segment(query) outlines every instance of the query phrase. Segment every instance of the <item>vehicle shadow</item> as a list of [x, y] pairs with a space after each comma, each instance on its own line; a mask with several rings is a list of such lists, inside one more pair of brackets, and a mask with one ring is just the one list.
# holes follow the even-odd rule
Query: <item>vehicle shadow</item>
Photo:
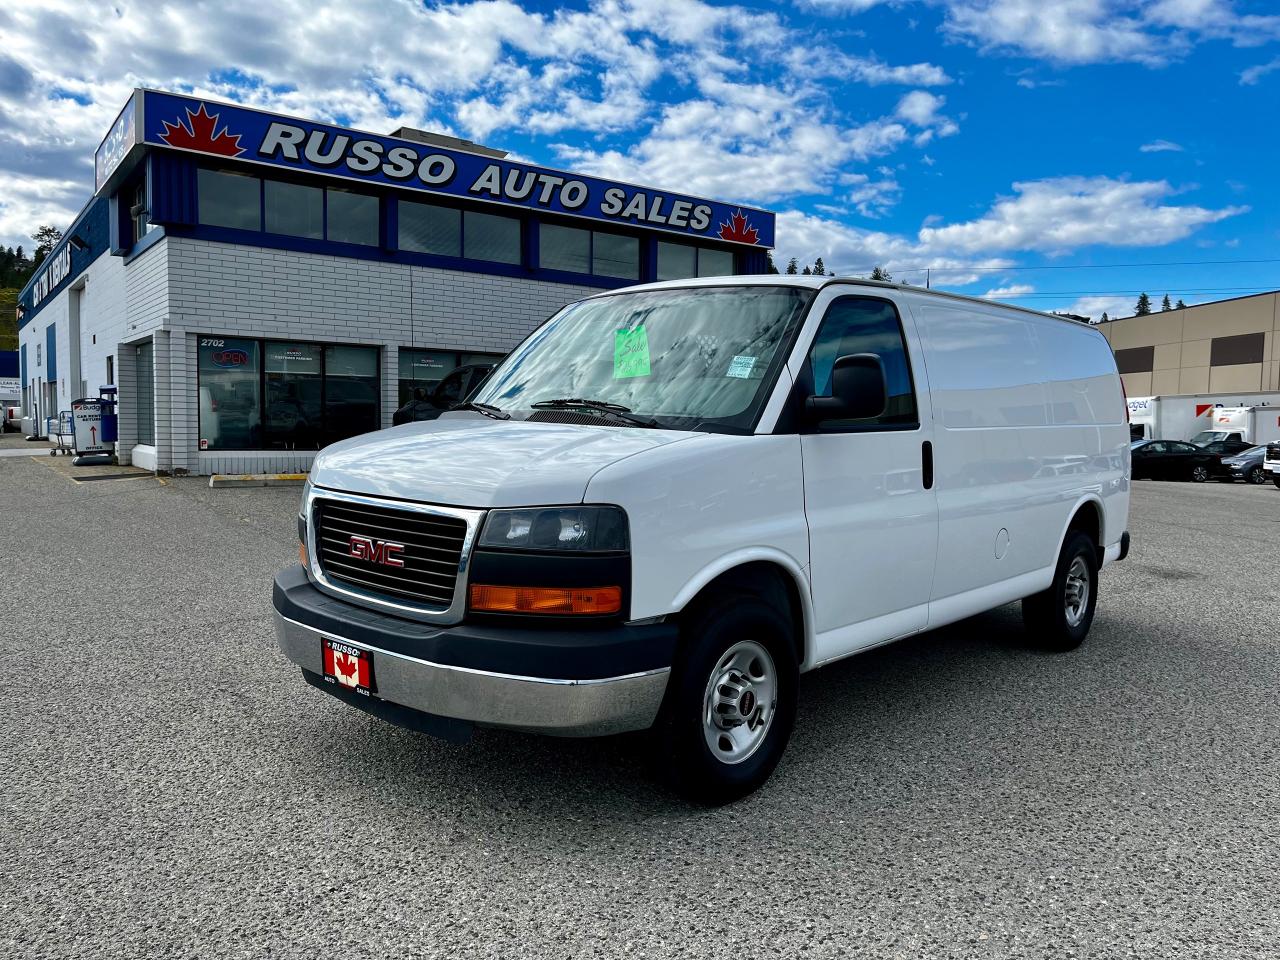
[[[906, 730], [914, 743], [944, 742], [955, 736], [956, 718], [976, 691], [1015, 688], [1021, 672], [1037, 673], [1042, 655], [1028, 648], [1015, 605], [986, 613], [962, 622], [853, 656], [802, 676], [797, 725], [786, 755], [772, 780], [760, 792], [725, 811], [753, 803], [788, 804], [797, 818], [822, 795], [805, 782], [810, 772], [839, 765], [893, 763], [901, 750]], [[495, 730], [477, 730], [470, 744], [450, 745], [371, 719], [364, 720], [365, 759], [381, 766], [380, 789], [391, 790], [409, 804], [457, 809], [459, 793], [468, 805], [511, 818], [552, 816], [563, 822], [713, 816], [717, 813], [689, 805], [663, 783], [660, 758], [655, 758], [644, 733], [594, 739], [562, 739]], [[361, 722], [348, 711], [341, 711], [333, 723]]]

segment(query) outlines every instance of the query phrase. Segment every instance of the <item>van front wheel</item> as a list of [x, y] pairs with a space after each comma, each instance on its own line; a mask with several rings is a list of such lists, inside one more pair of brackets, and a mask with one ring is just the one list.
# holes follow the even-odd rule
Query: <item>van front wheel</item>
[[691, 618], [684, 631], [681, 654], [673, 670], [656, 734], [657, 760], [678, 792], [694, 801], [711, 805], [725, 804], [749, 794], [767, 781], [786, 747], [794, 723], [799, 672], [787, 618], [769, 604], [745, 595], [732, 595], [707, 606]]
[[1097, 549], [1090, 537], [1079, 531], [1069, 533], [1058, 561], [1053, 582], [1047, 590], [1022, 600], [1023, 622], [1032, 641], [1043, 649], [1061, 651], [1074, 649], [1082, 643], [1090, 628], [1095, 611], [1098, 591], [1098, 568]]

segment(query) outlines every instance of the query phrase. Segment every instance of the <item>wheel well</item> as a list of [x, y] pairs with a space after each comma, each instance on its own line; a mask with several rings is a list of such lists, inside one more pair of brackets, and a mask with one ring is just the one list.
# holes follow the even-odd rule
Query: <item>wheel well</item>
[[1097, 551], [1099, 564], [1101, 564], [1104, 552], [1102, 520], [1102, 516], [1096, 503], [1092, 501], [1086, 501], [1078, 509], [1068, 525], [1068, 532], [1077, 531], [1085, 533], [1093, 542]]
[[735, 567], [720, 574], [704, 586], [686, 606], [681, 613], [682, 618], [724, 595], [746, 593], [769, 602], [787, 614], [792, 625], [792, 638], [798, 663], [804, 663], [805, 639], [804, 608], [795, 579], [781, 566], [767, 561], [758, 561]]

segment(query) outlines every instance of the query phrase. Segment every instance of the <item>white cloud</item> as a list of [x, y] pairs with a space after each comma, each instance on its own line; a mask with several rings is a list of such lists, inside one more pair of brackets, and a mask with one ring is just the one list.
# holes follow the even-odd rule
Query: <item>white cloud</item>
[[1139, 149], [1143, 153], [1166, 152], [1184, 152], [1185, 148], [1174, 142], [1162, 139], [1160, 139], [1141, 145]]
[[989, 299], [1014, 299], [1035, 292], [1035, 286], [1024, 284], [1013, 284], [1008, 286], [993, 288], [980, 295], [984, 298]]
[[793, 210], [778, 214], [778, 257], [781, 262], [792, 256], [807, 262], [819, 256], [838, 273], [867, 272], [872, 265], [882, 265], [897, 273], [907, 267], [921, 274], [925, 265], [932, 267], [935, 284], [962, 285], [975, 282], [983, 275], [973, 268], [1011, 267], [1009, 255], [1030, 251], [1059, 254], [1087, 246], [1154, 246], [1181, 240], [1202, 226], [1246, 211], [1244, 207], [1213, 209], [1164, 202], [1177, 191], [1164, 181], [1132, 182], [1098, 178], [1069, 177], [1013, 184], [1014, 197], [998, 198], [986, 214], [972, 221], [948, 224], [931, 215], [914, 235], [868, 230]]
[[901, 198], [902, 188], [895, 178], [886, 175], [884, 179], [874, 180], [864, 174], [853, 174], [841, 179], [852, 187], [847, 198], [861, 215], [871, 219], [876, 219], [884, 215], [896, 205]]
[[1032, 250], [1055, 254], [1092, 244], [1119, 246], [1152, 246], [1170, 243], [1190, 235], [1197, 227], [1245, 212], [1247, 207], [1230, 207], [1214, 210], [1192, 205], [1174, 205], [1160, 202], [1176, 192], [1166, 181], [1129, 181], [1100, 177], [1065, 177], [1012, 184], [1016, 196], [1000, 199], [985, 216], [969, 222], [921, 229], [919, 240], [928, 247], [971, 253], [1001, 250]]
[[1280, 37], [1280, 16], [1240, 14], [1232, 0], [1015, 0], [939, 0], [947, 10], [943, 28], [952, 35], [988, 50], [1008, 51], [1068, 64], [1127, 61], [1155, 66], [1183, 57], [1200, 41], [1216, 39], [1228, 40], [1238, 46], [1256, 46]]
[[915, 90], [903, 96], [898, 103], [895, 113], [897, 117], [923, 129], [915, 138], [916, 145], [921, 146], [930, 141], [934, 134], [945, 137], [958, 133], [959, 127], [953, 120], [939, 112], [946, 102], [946, 98], [923, 90]]
[[1269, 62], [1247, 68], [1240, 73], [1240, 85], [1255, 85], [1265, 76], [1280, 69], [1280, 56]]

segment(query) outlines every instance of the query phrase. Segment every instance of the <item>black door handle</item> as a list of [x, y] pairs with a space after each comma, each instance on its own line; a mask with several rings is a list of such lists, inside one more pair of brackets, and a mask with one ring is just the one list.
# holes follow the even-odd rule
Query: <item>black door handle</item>
[[922, 464], [923, 486], [925, 490], [932, 489], [934, 482], [934, 472], [933, 449], [930, 441], [924, 441], [922, 444]]

